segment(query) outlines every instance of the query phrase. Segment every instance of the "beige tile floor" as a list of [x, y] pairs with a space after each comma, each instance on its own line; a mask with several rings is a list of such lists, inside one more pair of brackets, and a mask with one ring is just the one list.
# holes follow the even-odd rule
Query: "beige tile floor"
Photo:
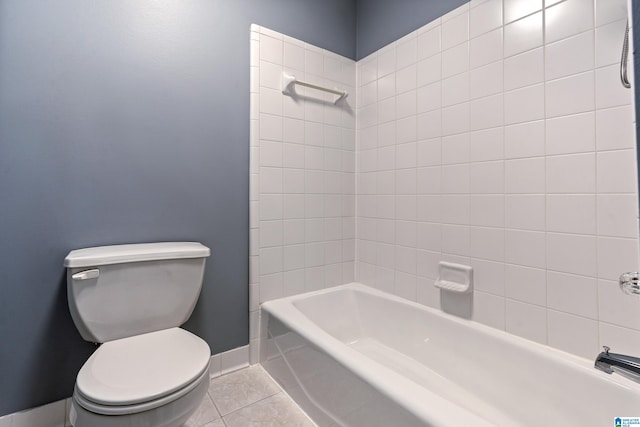
[[273, 381], [260, 365], [255, 365], [211, 380], [209, 391], [201, 405], [184, 427], [311, 427], [315, 426], [288, 396]]

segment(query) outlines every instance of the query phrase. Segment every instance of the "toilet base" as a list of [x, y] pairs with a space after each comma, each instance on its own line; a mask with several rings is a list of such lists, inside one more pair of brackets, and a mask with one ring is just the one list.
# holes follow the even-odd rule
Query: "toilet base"
[[208, 391], [210, 380], [207, 369], [207, 373], [199, 384], [190, 391], [177, 399], [161, 406], [145, 411], [121, 415], [106, 415], [94, 413], [83, 408], [76, 400], [76, 394], [73, 395], [69, 418], [73, 427], [181, 427], [197, 409]]

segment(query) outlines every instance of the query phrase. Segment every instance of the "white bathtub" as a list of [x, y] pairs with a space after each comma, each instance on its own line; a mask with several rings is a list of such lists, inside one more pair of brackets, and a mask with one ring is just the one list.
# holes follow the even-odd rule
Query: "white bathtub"
[[268, 318], [268, 339], [262, 351], [262, 365], [320, 426], [535, 426], [613, 426], [615, 417], [640, 416], [640, 385], [619, 376], [606, 374], [595, 369], [592, 362], [467, 320], [463, 320], [359, 284], [354, 283], [325, 290], [267, 302], [262, 307]]

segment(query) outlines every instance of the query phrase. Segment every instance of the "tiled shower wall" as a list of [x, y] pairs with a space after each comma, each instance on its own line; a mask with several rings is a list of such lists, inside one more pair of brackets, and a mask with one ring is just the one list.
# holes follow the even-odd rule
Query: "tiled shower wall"
[[626, 0], [493, 0], [474, 0], [358, 62], [357, 237], [356, 280], [439, 309], [444, 300], [433, 284], [441, 259], [474, 266], [475, 290], [469, 301], [472, 320], [591, 359], [604, 343], [619, 351], [640, 353], [640, 300], [621, 294], [616, 281], [621, 272], [638, 270], [637, 183], [632, 91], [623, 87], [617, 74], [627, 15]]
[[[357, 114], [351, 109], [356, 99], [354, 62], [258, 26], [252, 28], [251, 195], [251, 361], [258, 361], [259, 302], [351, 281], [355, 280], [436, 308], [451, 301], [433, 286], [439, 260], [451, 261], [474, 266], [475, 289], [472, 295], [452, 302], [468, 304], [471, 319], [590, 359], [604, 343], [621, 352], [640, 353], [640, 317], [637, 313], [638, 299], [621, 294], [616, 281], [621, 272], [638, 270], [637, 191], [632, 91], [620, 86], [618, 64], [627, 16], [625, 0], [475, 0], [357, 62]], [[300, 98], [281, 94], [280, 74], [284, 69], [310, 81], [347, 89], [351, 95], [338, 108], [318, 92], [299, 90]], [[354, 125], [357, 115], [357, 153]]]
[[[251, 84], [250, 235], [250, 338], [252, 364], [258, 361], [258, 339], [260, 335], [259, 303], [273, 299], [350, 282], [354, 280], [355, 238], [355, 104], [356, 66], [354, 61], [253, 24], [251, 31]], [[297, 85], [295, 96], [284, 95], [281, 90], [281, 75], [284, 70], [297, 78], [332, 88], [345, 89], [350, 95], [335, 106], [335, 96]]]

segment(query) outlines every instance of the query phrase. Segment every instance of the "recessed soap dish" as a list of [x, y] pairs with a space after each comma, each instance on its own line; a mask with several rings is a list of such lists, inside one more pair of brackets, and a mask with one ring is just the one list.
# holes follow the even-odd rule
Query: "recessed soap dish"
[[466, 293], [471, 291], [473, 287], [473, 268], [470, 266], [442, 261], [439, 264], [439, 276], [434, 283], [434, 286], [447, 291], [459, 293]]

